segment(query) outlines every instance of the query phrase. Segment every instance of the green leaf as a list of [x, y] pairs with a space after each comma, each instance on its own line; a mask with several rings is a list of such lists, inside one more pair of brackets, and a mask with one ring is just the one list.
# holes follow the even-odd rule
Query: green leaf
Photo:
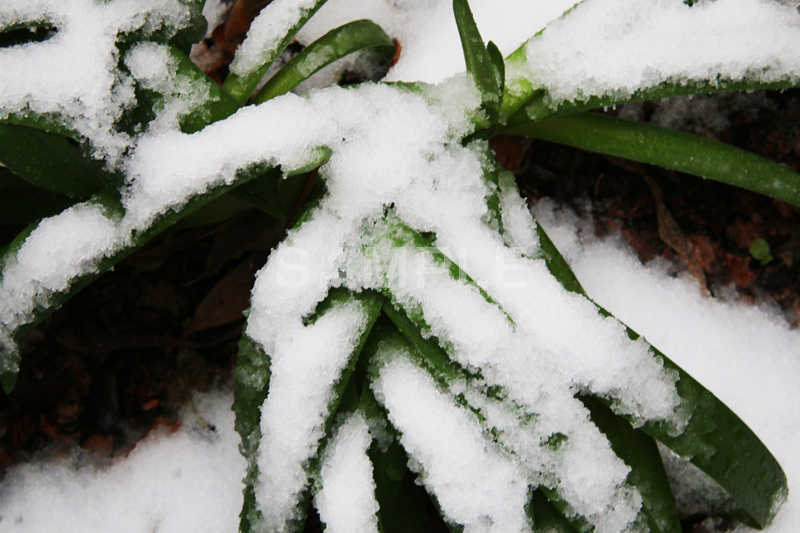
[[[376, 324], [364, 348], [365, 360], [368, 364], [367, 373], [371, 380], [376, 379], [384, 362], [376, 355], [387, 346], [402, 347], [412, 359], [413, 363], [428, 373], [444, 391], [448, 388], [450, 375], [444, 376], [431, 366], [425, 355], [417, 351], [411, 341], [402, 333], [394, 322], [394, 318], [390, 321], [383, 316]], [[423, 492], [413, 491], [409, 494], [400, 494], [401, 501], [396, 504], [404, 506], [402, 528], [387, 527], [387, 532], [431, 531], [431, 519], [427, 520], [424, 528], [411, 527], [427, 514], [421, 507], [419, 500]], [[399, 439], [399, 431], [391, 425], [383, 406], [377, 405], [387, 423], [387, 427], [396, 443]], [[444, 515], [434, 494], [427, 493], [440, 518]], [[462, 525], [446, 522], [446, 526], [452, 533], [460, 533], [464, 529]], [[408, 472], [405, 477], [417, 484], [422, 481], [419, 475]], [[397, 311], [388, 303], [383, 306], [383, 312], [394, 310], [397, 317], [406, 316], [402, 312]], [[438, 350], [441, 356], [447, 359], [447, 355], [431, 340], [430, 344], [432, 352]], [[422, 338], [418, 328], [406, 317], [405, 322]], [[467, 409], [472, 409], [461, 398], [453, 398]], [[402, 455], [408, 462], [405, 450], [399, 444]], [[387, 513], [392, 516], [391, 508]], [[401, 489], [395, 485], [396, 490]], [[412, 508], [406, 508], [410, 504]], [[395, 472], [393, 475], [399, 477]], [[399, 466], [396, 462], [395, 467]]]
[[309, 172], [319, 167], [324, 164], [329, 160], [333, 153], [331, 149], [325, 146], [320, 146], [310, 150], [310, 152], [306, 157], [305, 162], [296, 168], [288, 168], [282, 169], [286, 177], [289, 177]]
[[62, 195], [49, 192], [38, 188], [17, 176], [9, 170], [0, 168], [0, 225], [8, 225], [25, 226], [38, 219], [57, 213], [71, 205], [73, 201]]
[[756, 238], [751, 243], [749, 247], [749, 251], [752, 257], [760, 262], [763, 267], [774, 259], [770, 252], [770, 247], [766, 240], [762, 238]]
[[233, 190], [231, 194], [245, 201], [267, 213], [283, 220], [288, 219], [289, 213], [281, 199], [279, 192], [283, 181], [293, 185], [297, 182], [305, 182], [305, 177], [301, 175], [290, 177], [283, 180], [280, 171], [274, 168], [267, 168], [254, 179], [245, 183]]
[[681, 533], [681, 527], [675, 501], [656, 442], [643, 431], [635, 429], [623, 418], [613, 413], [613, 411], [601, 402], [590, 396], [580, 398], [590, 412], [592, 421], [608, 439], [615, 454], [622, 459], [632, 469], [627, 479], [642, 494], [644, 510], [650, 524], [650, 531], [666, 533]]
[[87, 160], [83, 158], [78, 147], [73, 145], [66, 137], [26, 126], [0, 123], [0, 160], [16, 174], [37, 187], [48, 192], [74, 199], [85, 199], [100, 189], [103, 179]]
[[[260, 410], [268, 394], [270, 378], [270, 357], [244, 333], [240, 342], [240, 350], [234, 375], [234, 402], [233, 409], [236, 414], [235, 426], [242, 440], [242, 451], [247, 461], [247, 471], [245, 479], [245, 495], [243, 507], [240, 516], [240, 532], [257, 531], [258, 516], [254, 488], [258, 481], [259, 474], [256, 459], [261, 434], [260, 425]], [[327, 310], [346, 303], [353, 299], [360, 301], [365, 311], [365, 326], [355, 348], [348, 358], [348, 363], [334, 386], [333, 399], [329, 405], [325, 425], [325, 434], [327, 435], [356, 365], [359, 356], [379, 315], [384, 300], [379, 294], [372, 292], [353, 293], [343, 289], [332, 289], [328, 296], [318, 307], [311, 321], [324, 315]], [[302, 521], [289, 525], [289, 530], [295, 530], [302, 527]], [[312, 456], [317, 458], [323, 443], [319, 443], [317, 453]], [[304, 503], [300, 511], [304, 517], [305, 509]], [[309, 477], [310, 471], [315, 465], [309, 465]]]
[[[724, 92], [737, 92], [763, 90], [784, 90], [798, 87], [798, 80], [770, 82], [755, 80], [736, 80], [688, 81], [680, 83], [665, 82], [655, 86], [641, 89], [629, 95], [614, 94], [602, 96], [589, 96], [582, 100], [564, 101], [554, 105], [544, 89], [535, 86], [527, 80], [507, 80], [507, 86], [526, 87], [521, 93], [509, 93], [508, 91], [504, 94], [502, 115], [510, 127], [555, 116], [595, 109], [612, 107], [630, 102], [703, 94], [710, 94]], [[510, 65], [518, 52], [514, 52], [505, 61]]]
[[185, 53], [175, 46], [167, 45], [165, 50], [169, 56], [170, 66], [176, 70], [168, 81], [155, 90], [136, 86], [136, 106], [126, 110], [122, 117], [115, 125], [116, 129], [134, 136], [145, 130], [147, 126], [169, 102], [183, 99], [185, 110], [179, 114], [178, 119], [182, 133], [193, 133], [216, 121], [226, 118], [238, 110], [239, 104], [216, 83], [197, 67]]
[[[167, 45], [167, 51], [176, 63], [177, 69], [172, 81], [181, 84], [170, 87], [179, 97], [183, 92], [206, 95], [202, 102], [192, 101], [190, 112], [178, 117], [183, 133], [193, 133], [216, 121], [226, 118], [238, 110], [239, 104], [216, 83], [207, 76], [178, 48]], [[68, 126], [73, 122], [71, 117], [54, 114], [41, 114], [28, 110], [24, 112], [12, 113], [0, 121], [0, 128], [13, 128], [21, 125], [38, 132], [38, 137], [21, 139], [16, 143], [29, 153], [39, 149], [46, 159], [49, 150], [35, 147], [45, 142], [48, 133], [78, 141], [89, 154], [91, 148], [90, 142]], [[125, 111], [122, 119], [113, 127], [131, 134], [142, 131], [154, 116], [154, 110], [163, 105], [164, 95], [146, 91], [137, 90], [137, 106]], [[94, 188], [86, 194], [90, 180], [83, 178], [80, 198], [85, 198], [102, 186], [117, 187], [122, 184], [122, 179], [101, 168], [100, 162], [86, 162], [95, 182]], [[3, 159], [6, 155], [3, 151], [4, 140], [13, 134], [4, 135], [0, 131], [0, 160], [24, 177], [29, 178]], [[70, 177], [81, 168], [81, 164], [72, 161], [67, 167]], [[67, 157], [67, 142], [64, 138], [57, 153], [59, 157]], [[14, 150], [14, 140], [10, 139], [8, 150]], [[186, 91], [187, 83], [194, 90]]]
[[[417, 475], [406, 468], [407, 458], [405, 451], [394, 439], [385, 453], [381, 452], [375, 443], [370, 449], [370, 456], [374, 469], [373, 473], [376, 486], [376, 498], [379, 504], [379, 520], [384, 533], [432, 533], [431, 521], [428, 516], [423, 490], [416, 482]], [[400, 475], [399, 480], [394, 477], [398, 471]]]
[[321, 193], [322, 184], [320, 179], [312, 179], [308, 174], [321, 166], [331, 157], [332, 151], [326, 147], [319, 147], [313, 151], [306, 164], [297, 169], [288, 170], [282, 174], [279, 170], [267, 168], [256, 177], [234, 190], [232, 194], [273, 216], [291, 222], [293, 211], [298, 209], [304, 200], [316, 197]]
[[[677, 436], [672, 426], [662, 423], [646, 423], [641, 430], [660, 441], [707, 473], [728, 491], [742, 510], [741, 519], [746, 523], [755, 527], [764, 527], [771, 520], [787, 490], [786, 478], [779, 464], [757, 437], [736, 415], [706, 389], [654, 348], [654, 357], [662, 359], [666, 368], [675, 371], [679, 377], [677, 389], [684, 406], [693, 414], [684, 432]], [[540, 226], [539, 232], [543, 255], [552, 274], [569, 290], [583, 293], [579, 283], [569, 267]], [[404, 309], [413, 323], [420, 318], [409, 310]], [[628, 330], [631, 340], [640, 338], [635, 332]], [[427, 327], [423, 322], [414, 324], [425, 332]], [[410, 342], [416, 347], [421, 341], [414, 341], [409, 334]], [[598, 311], [609, 317], [611, 315], [598, 306]], [[393, 319], [391, 312], [387, 306], [384, 311]]]
[[174, 78], [184, 85], [187, 81], [194, 87], [194, 92], [207, 95], [201, 104], [195, 105], [189, 114], [180, 117], [181, 130], [185, 133], [193, 133], [216, 121], [224, 119], [236, 112], [240, 106], [238, 102], [221, 87], [204, 73], [181, 49], [174, 47], [168, 47], [168, 51], [177, 64], [177, 71]]
[[569, 521], [555, 508], [542, 491], [537, 490], [532, 493], [529, 508], [529, 514], [533, 520], [534, 526], [534, 531], [539, 531], [551, 533], [575, 533], [580, 530], [573, 527]]
[[800, 206], [800, 176], [784, 165], [771, 161], [752, 153], [711, 139], [647, 124], [594, 113], [576, 113], [551, 118], [510, 128], [505, 133], [532, 137], [642, 162], [696, 175], [740, 187]]
[[233, 374], [233, 390], [234, 400], [232, 409], [235, 413], [235, 429], [241, 438], [240, 451], [247, 461], [243, 505], [240, 514], [240, 532], [252, 531], [254, 526], [258, 521], [259, 513], [257, 512], [254, 487], [257, 482], [259, 473], [256, 460], [259, 440], [261, 436], [260, 425], [260, 409], [267, 395], [270, 376], [269, 358], [254, 341], [246, 335], [241, 336], [236, 364]]
[[207, 22], [202, 12], [206, 0], [180, 0], [189, 8], [190, 16], [189, 22], [170, 39], [169, 43], [181, 50], [187, 57], [190, 52], [192, 45], [199, 42], [205, 35], [207, 31]]
[[[271, 65], [291, 42], [296, 34], [314, 13], [324, 4], [326, 0], [316, 0], [309, 8], [303, 9], [296, 23], [286, 30], [281, 39], [271, 48], [267, 50], [263, 62], [256, 67], [241, 75], [232, 73], [228, 75], [223, 84], [223, 89], [227, 92], [241, 105], [246, 102]], [[269, 6], [267, 6], [259, 16], [269, 16]]]
[[475, 378], [459, 365], [453, 362], [441, 346], [436, 338], [422, 333], [421, 329], [426, 329], [410, 318], [407, 313], [399, 309], [388, 300], [383, 307], [383, 313], [389, 318], [396, 328], [413, 348], [412, 354], [418, 354], [420, 363], [432, 373], [440, 383], [448, 383], [463, 378], [473, 379]]
[[[412, 348], [409, 352], [416, 364], [430, 373], [437, 383], [446, 389], [453, 383], [471, 383], [482, 381], [481, 375], [470, 372], [453, 361], [436, 337], [421, 333], [428, 327], [417, 322], [417, 318], [411, 319], [408, 314], [387, 301], [383, 308], [383, 313], [391, 320], [395, 327], [402, 335], [402, 340]], [[582, 518], [576, 517], [573, 524], [562, 515], [566, 505], [560, 501], [557, 493], [549, 490], [545, 499], [546, 509], [540, 511], [544, 514], [540, 517], [532, 516], [538, 528], [541, 524], [545, 531], [551, 531], [546, 527], [551, 527], [555, 531], [586, 531], [588, 525], [582, 522]], [[383, 328], [381, 342], [398, 342], [397, 338], [390, 328]], [[471, 410], [483, 419], [481, 412], [476, 410], [461, 396], [455, 398], [462, 406]], [[503, 436], [498, 434], [490, 427], [489, 432], [503, 445]], [[537, 505], [542, 502], [530, 502], [529, 511], [535, 513]], [[548, 499], [558, 502], [556, 508]], [[530, 418], [523, 413], [521, 419]]]
[[481, 94], [482, 106], [489, 118], [490, 124], [494, 124], [498, 122], [500, 115], [500, 109], [503, 92], [503, 78], [502, 56], [498, 59], [499, 51], [492, 43], [491, 47], [494, 51], [490, 52], [484, 44], [468, 4], [468, 0], [453, 0], [453, 7], [466, 64], [467, 71], [471, 74], [475, 83]]
[[[431, 522], [428, 518], [422, 488], [414, 482], [417, 476], [407, 468], [408, 458], [405, 451], [398, 441], [393, 429], [383, 409], [374, 398], [369, 387], [364, 385], [361, 394], [361, 404], [369, 418], [377, 421], [380, 427], [386, 428], [387, 434], [383, 437], [389, 444], [373, 442], [368, 451], [373, 467], [373, 478], [376, 484], [375, 495], [379, 505], [378, 516], [382, 533], [428, 533], [432, 531]], [[365, 357], [375, 351], [374, 342], [380, 340], [383, 336], [379, 331], [380, 318], [364, 348]]]
[[2, 385], [3, 391], [7, 394], [11, 393], [15, 386], [17, 379], [18, 373], [12, 373], [6, 372], [1, 374], [0, 375], [0, 382]]
[[[689, 95], [736, 91], [771, 90], [782, 90], [798, 87], [800, 80], [796, 75], [793, 79], [773, 81], [763, 81], [753, 77], [742, 79], [728, 79], [711, 72], [706, 80], [677, 80], [642, 88], [630, 94], [619, 93], [604, 95], [595, 95], [578, 87], [582, 95], [580, 99], [555, 103], [550, 98], [545, 88], [526, 78], [527, 64], [537, 59], [527, 57], [527, 47], [530, 42], [540, 38], [547, 31], [547, 26], [534, 35], [506, 58], [506, 62], [511, 78], [506, 81], [506, 88], [502, 102], [501, 116], [511, 125], [518, 125], [533, 120], [539, 120], [557, 115], [618, 105], [629, 102]], [[580, 6], [583, 0], [577, 0], [574, 5], [564, 12], [558, 19], [562, 19]]]
[[324, 67], [354, 52], [374, 48], [385, 58], [389, 58], [394, 54], [395, 45], [381, 27], [369, 20], [358, 20], [344, 25], [330, 31], [309, 45], [282, 67], [262, 88], [253, 99], [253, 104], [258, 104], [291, 91], [302, 82]]
[[487, 44], [487, 49], [492, 64], [494, 68], [495, 77], [501, 99], [505, 86], [505, 65], [503, 56], [499, 49], [494, 42], [490, 41]]
[[[684, 405], [692, 414], [683, 432], [678, 435], [674, 435], [674, 429], [664, 424], [645, 423], [640, 430], [658, 440], [705, 472], [725, 489], [741, 509], [736, 517], [751, 527], [762, 528], [770, 523], [788, 491], [786, 476], [775, 458], [747, 425], [716, 397], [654, 347], [654, 355], [663, 360], [665, 368], [678, 373], [677, 389]], [[552, 274], [569, 290], [585, 295], [571, 270], [540, 225], [538, 230], [546, 262]], [[639, 335], [628, 327], [628, 334], [631, 339], [638, 339]], [[608, 312], [598, 306], [599, 313], [610, 316]]]

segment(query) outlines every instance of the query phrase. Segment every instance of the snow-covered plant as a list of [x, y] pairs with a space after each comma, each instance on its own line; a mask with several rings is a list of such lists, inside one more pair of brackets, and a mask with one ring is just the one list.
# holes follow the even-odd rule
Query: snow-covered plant
[[426, 531], [429, 527], [417, 480], [453, 531], [681, 531], [656, 440], [698, 467], [726, 489], [731, 516], [759, 529], [770, 522], [786, 495], [786, 478], [772, 455], [739, 418], [679, 367], [588, 299], [570, 269], [526, 208], [512, 177], [495, 162], [487, 139], [505, 133], [537, 137], [725, 181], [800, 206], [800, 175], [752, 154], [703, 138], [584, 111], [634, 100], [719, 91], [796, 87], [800, 79], [800, 13], [772, 0], [707, 0], [688, 5], [680, 0], [551, 0], [562, 16], [531, 27], [532, 38], [504, 60], [496, 45], [483, 42], [465, 0], [452, 2], [468, 71], [441, 83], [376, 83], [319, 89], [298, 97], [289, 91], [322, 67], [358, 49], [393, 54], [393, 42], [374, 22], [357, 21], [333, 30], [282, 67], [256, 92], [268, 68], [325, 0], [273, 0], [255, 20], [220, 88], [187, 59], [188, 47], [205, 33], [200, 0], [3, 0], [0, 11], [0, 160], [16, 174], [2, 173], [0, 185], [39, 209], [20, 212], [26, 223], [48, 208], [65, 208], [58, 214], [33, 222], [2, 250], [0, 297], [0, 367], [6, 389], [13, 386], [22, 338], [35, 323], [132, 251], [193, 212], [228, 193], [284, 218], [305, 188], [302, 216], [257, 276], [235, 373], [234, 407], [247, 465], [241, 531], [289, 531], [301, 529], [310, 497], [328, 531]]

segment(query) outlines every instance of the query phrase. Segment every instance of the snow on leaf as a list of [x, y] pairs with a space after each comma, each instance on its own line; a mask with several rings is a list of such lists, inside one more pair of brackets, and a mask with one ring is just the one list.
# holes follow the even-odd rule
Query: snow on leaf
[[367, 452], [371, 439], [367, 423], [362, 413], [356, 412], [347, 418], [328, 443], [321, 457], [320, 487], [315, 496], [315, 504], [326, 527], [326, 531], [333, 533], [366, 533], [378, 531], [378, 505], [374, 495], [375, 483], [372, 478], [372, 467]]
[[[0, 7], [0, 26], [46, 19], [59, 29], [47, 41], [0, 49], [0, 69], [16, 81], [0, 86], [0, 119], [16, 120], [27, 113], [55, 121], [84, 139], [125, 178], [117, 211], [94, 199], [41, 222], [4, 260], [0, 290], [0, 341], [9, 353], [17, 332], [99, 263], [136, 245], [136, 237], [204, 195], [236, 185], [248, 168], [279, 167], [285, 174], [317, 163], [320, 149], [330, 156], [318, 171], [327, 191], [304, 220], [273, 252], [254, 284], [246, 337], [269, 356], [270, 389], [261, 408], [254, 491], [264, 530], [283, 531], [300, 518], [298, 509], [309, 482], [309, 464], [317, 455], [342, 387], [378, 312], [380, 291], [485, 389], [460, 391], [484, 419], [454, 401], [456, 382], [445, 392], [401, 350], [390, 350], [372, 383], [408, 451], [448, 518], [470, 531], [525, 531], [528, 488], [540, 486], [556, 490], [570, 515], [602, 531], [623, 531], [637, 525], [642, 497], [625, 481], [629, 471], [591, 421], [577, 394], [591, 394], [607, 400], [615, 411], [639, 423], [658, 421], [679, 434], [688, 416], [676, 391], [677, 372], [667, 369], [644, 341], [631, 341], [623, 325], [600, 314], [589, 300], [564, 289], [548, 271], [533, 226], [507, 177], [487, 179], [487, 141], [461, 142], [473, 133], [483, 98], [469, 75], [458, 75], [434, 86], [374, 84], [314, 91], [303, 97], [290, 94], [247, 108], [191, 134], [180, 129], [180, 118], [217, 97], [190, 77], [179, 77], [177, 60], [163, 44], [140, 43], [119, 58], [118, 36], [137, 31], [146, 36], [177, 31], [189, 14], [178, 0], [116, 0], [106, 3], [11, 0]], [[677, 0], [650, 0], [633, 7], [616, 1], [586, 0], [528, 44], [510, 66], [508, 78], [546, 89], [553, 102], [619, 93], [625, 96], [666, 81], [734, 79], [757, 75], [767, 82], [797, 76], [797, 15], [766, 0], [720, 0], [687, 7]], [[322, 2], [277, 0], [258, 18], [231, 69], [245, 76], [257, 70]], [[666, 38], [656, 18], [668, 29], [722, 27], [723, 39], [661, 57], [659, 48]], [[124, 113], [137, 105], [135, 86], [164, 96], [154, 118], [132, 133], [114, 129]], [[783, 38], [775, 51], [740, 38], [740, 29], [756, 22]], [[504, 411], [485, 399], [489, 388], [498, 388], [519, 411]], [[316, 312], [336, 289], [349, 295]], [[636, 42], [651, 43], [643, 59]], [[486, 435], [493, 430], [503, 435], [496, 442]], [[452, 443], [467, 436], [463, 449]]]

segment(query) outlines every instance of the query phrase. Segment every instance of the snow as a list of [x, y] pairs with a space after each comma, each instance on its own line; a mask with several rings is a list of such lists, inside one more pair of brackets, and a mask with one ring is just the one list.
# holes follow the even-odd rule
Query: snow
[[147, 131], [151, 134], [158, 131], [176, 131], [179, 127], [179, 119], [193, 111], [205, 102], [212, 99], [209, 89], [202, 85], [194, 83], [188, 76], [178, 73], [178, 59], [170, 53], [170, 49], [163, 45], [148, 42], [135, 45], [125, 54], [124, 61], [134, 79], [140, 87], [157, 93], [161, 98], [155, 105], [156, 118], [148, 124]]
[[271, 63], [281, 50], [276, 50], [286, 34], [302, 20], [304, 16], [318, 4], [320, 0], [274, 0], [264, 7], [252, 23], [246, 38], [237, 51], [234, 61], [230, 64], [230, 72], [242, 76], [267, 62]]
[[800, 14], [795, 7], [770, 0], [723, 0], [700, 2], [691, 7], [675, 0], [654, 0], [633, 5], [623, 0], [586, 0], [561, 19], [550, 24], [540, 37], [531, 39], [525, 48], [526, 63], [510, 65], [509, 82], [513, 90], [515, 78], [527, 78], [536, 86], [545, 88], [553, 105], [568, 100], [585, 100], [592, 96], [612, 96], [621, 100], [637, 91], [655, 87], [666, 82], [681, 84], [711, 80], [712, 85], [722, 81], [737, 81], [753, 77], [769, 82], [799, 79], [800, 57], [792, 51], [800, 47]]
[[241, 481], [246, 463], [238, 451], [239, 438], [234, 429], [230, 392], [216, 392], [197, 396], [183, 411], [181, 428], [173, 434], [159, 431], [145, 439], [126, 457], [114, 460], [111, 464], [101, 465], [82, 455], [34, 461], [11, 469], [0, 487], [0, 530], [6, 532], [57, 533], [102, 532], [139, 533], [153, 531], [164, 533], [183, 533], [190, 531], [213, 533], [236, 531], [241, 503]]
[[[360, 18], [368, 18], [381, 25], [390, 37], [397, 39], [403, 48], [399, 60], [386, 77], [386, 81], [419, 81], [437, 83], [465, 69], [463, 54], [457, 31], [451, 0], [378, 0], [354, 2], [347, 0], [329, 0], [297, 35], [299, 41], [307, 44], [335, 27]], [[484, 41], [492, 40], [506, 56], [574, 4], [576, 0], [549, 0], [545, 2], [534, 2], [527, 0], [472, 0], [470, 6]]]
[[422, 482], [436, 498], [446, 518], [453, 523], [465, 526], [464, 531], [468, 533], [491, 531], [512, 533], [530, 530], [525, 511], [528, 494], [527, 474], [482, 434], [474, 413], [458, 405], [438, 388], [431, 377], [412, 363], [409, 356], [402, 347], [383, 345], [377, 355], [384, 363], [373, 386], [376, 396], [386, 407], [390, 421], [401, 433], [401, 442], [414, 464], [419, 464]]
[[366, 453], [372, 439], [369, 432], [369, 428], [363, 414], [359, 412], [350, 415], [335, 433], [322, 455], [322, 464], [319, 483], [320, 487], [315, 496], [314, 502], [327, 531], [334, 533], [366, 533], [378, 531], [378, 523], [377, 514], [379, 507], [374, 495], [375, 484], [372, 478], [372, 465]]
[[294, 517], [299, 500], [307, 481], [306, 467], [310, 458], [315, 454], [318, 441], [324, 436], [324, 423], [335, 385], [364, 329], [364, 307], [356, 302], [348, 302], [332, 308], [311, 325], [305, 326], [300, 322], [289, 324], [279, 321], [268, 324], [275, 329], [271, 332], [276, 338], [271, 341], [271, 376], [269, 394], [262, 408], [261, 423], [261, 438], [258, 455], [258, 468], [263, 474], [256, 489], [256, 496], [264, 516], [264, 525], [268, 531], [282, 531], [284, 522]]
[[[603, 305], [648, 338], [731, 407], [748, 423], [777, 457], [789, 478], [791, 495], [767, 533], [793, 533], [800, 518], [800, 463], [795, 454], [800, 445], [800, 392], [794, 384], [800, 371], [800, 332], [792, 329], [770, 308], [701, 296], [696, 281], [683, 276], [675, 278], [663, 263], [642, 265], [618, 236], [599, 241], [585, 232], [580, 240], [573, 236], [578, 219], [562, 212], [555, 218], [550, 207], [541, 204], [536, 211], [552, 238], [565, 253], [587, 290]], [[129, 458], [117, 461], [109, 470], [85, 465], [78, 469], [70, 461], [42, 459], [13, 468], [0, 485], [0, 517], [3, 531], [22, 532], [150, 531], [160, 524], [180, 523], [182, 527], [165, 527], [158, 531], [235, 531], [241, 500], [240, 480], [244, 474], [244, 461], [237, 452], [238, 436], [234, 432], [230, 393], [224, 392], [201, 401], [197, 412], [217, 429], [209, 442], [207, 429], [195, 430], [194, 414], [184, 419], [183, 429], [173, 435], [158, 435], [143, 442]], [[162, 473], [173, 473], [177, 467], [185, 474], [179, 479]], [[48, 501], [48, 513], [41, 513], [43, 501]], [[130, 520], [141, 527], [126, 529]], [[166, 490], [157, 489], [161, 483], [169, 483]], [[163, 475], [148, 481], [155, 472]]]
[[0, 49], [0, 69], [6, 81], [0, 85], [0, 119], [13, 114], [54, 114], [64, 117], [66, 126], [91, 141], [98, 158], [105, 158], [109, 164], [115, 164], [132, 141], [128, 136], [108, 126], [120, 118], [123, 111], [135, 103], [132, 81], [116, 68], [119, 52], [114, 45], [119, 35], [138, 31], [146, 35], [166, 27], [173, 33], [188, 21], [189, 9], [178, 0], [119, 0], [107, 3], [84, 0], [65, 2], [58, 0], [4, 0], [0, 13], [0, 26], [37, 22], [43, 19], [55, 25], [59, 31], [53, 37], [43, 42]]
[[[295, 513], [309, 479], [308, 465], [321, 443], [336, 383], [367, 325], [365, 305], [356, 300], [335, 304], [316, 320], [309, 320], [332, 288], [390, 291], [395, 304], [419, 317], [457, 363], [481, 376], [480, 386], [499, 387], [519, 411], [503, 411], [478, 388], [461, 390], [484, 419], [455, 401], [457, 382], [442, 389], [401, 350], [391, 351], [373, 385], [422, 477], [451, 521], [471, 531], [525, 531], [524, 506], [529, 488], [540, 484], [558, 490], [572, 514], [580, 514], [600, 531], [623, 531], [636, 522], [641, 496], [626, 483], [627, 467], [614, 454], [574, 394], [587, 391], [611, 400], [613, 409], [638, 421], [665, 420], [679, 433], [687, 417], [675, 390], [675, 375], [665, 370], [644, 341], [630, 342], [618, 321], [598, 315], [591, 303], [563, 289], [548, 273], [524, 205], [504, 174], [497, 185], [483, 177], [490, 158], [486, 141], [459, 142], [472, 132], [481, 99], [470, 77], [465, 75], [449, 1], [397, 0], [371, 3], [331, 1], [299, 36], [310, 40], [344, 20], [371, 15], [403, 44], [403, 54], [386, 79], [443, 82], [411, 90], [401, 85], [369, 84], [286, 95], [240, 111], [191, 135], [180, 132], [177, 119], [211, 97], [174, 73], [177, 65], [165, 46], [139, 43], [121, 58], [128, 72], [115, 68], [120, 59], [115, 43], [124, 32], [180, 28], [188, 12], [178, 0], [117, 0], [107, 3], [10, 0], [0, 8], [0, 24], [27, 22], [44, 12], [60, 31], [48, 41], [0, 49], [0, 70], [16, 82], [0, 84], [0, 117], [23, 113], [58, 114], [94, 148], [95, 154], [124, 175], [121, 214], [88, 201], [40, 223], [3, 268], [0, 289], [0, 340], [7, 349], [14, 332], [106, 257], [119, 252], [166, 214], [264, 164], [288, 171], [306, 167], [320, 147], [333, 153], [319, 171], [328, 191], [308, 219], [275, 249], [256, 280], [245, 333], [271, 356], [271, 389], [262, 409], [256, 499], [267, 530], [280, 532]], [[509, 70], [511, 89], [524, 91], [521, 75], [547, 90], [552, 103], [595, 95], [622, 96], [669, 81], [757, 76], [766, 81], [794, 79], [800, 71], [800, 17], [793, 8], [765, 0], [720, 0], [687, 7], [679, 0], [650, 0], [631, 6], [618, 0], [587, 0], [529, 41]], [[722, 313], [735, 305], [691, 300], [685, 280], [662, 296], [663, 278], [635, 284], [641, 269], [611, 244], [578, 243], [543, 205], [541, 209], [594, 297], [604, 299], [609, 287], [625, 287], [623, 304], [610, 297], [606, 305], [646, 335], [750, 422], [792, 476], [800, 463], [789, 452], [798, 442], [797, 425], [765, 414], [777, 411], [795, 423], [797, 416], [779, 409], [798, 400], [790, 383], [797, 370], [796, 335], [764, 311]], [[204, 485], [147, 484], [148, 476], [187, 471], [202, 472], [214, 481], [224, 474], [203, 459], [220, 453], [225, 476], [242, 476], [242, 460], [227, 457], [235, 446], [227, 428], [212, 447], [187, 432], [148, 441], [125, 461], [95, 471], [54, 463], [22, 465], [4, 482], [0, 513], [17, 526], [48, 529], [34, 513], [44, 499], [89, 512], [59, 522], [92, 531], [120, 520], [135, 530], [193, 530], [194, 507], [207, 499], [194, 494]], [[472, 7], [482, 31], [508, 53], [572, 5], [573, 1], [475, 1]], [[311, 0], [274, 0], [256, 20], [230, 71], [243, 76], [276, 53], [275, 44], [318, 3]], [[341, 461], [359, 465], [358, 493], [369, 494], [366, 428], [355, 418], [336, 433], [323, 463], [321, 502], [330, 502], [324, 484], [346, 482], [336, 473]], [[113, 124], [134, 103], [134, 86], [161, 93], [157, 119], [133, 135], [114, 130]], [[207, 507], [215, 531], [233, 530], [241, 492], [225, 482], [226, 495]], [[650, 290], [661, 309], [675, 297], [673, 316], [643, 321], [642, 296]], [[418, 242], [418, 234], [433, 234], [433, 244], [458, 262], [468, 276], [451, 277], [446, 263]], [[798, 514], [792, 501], [773, 529], [778, 532]], [[129, 497], [115, 491], [142, 496], [135, 504], [148, 511], [130, 519]], [[556, 433], [567, 437], [564, 445], [548, 452], [546, 442]], [[372, 499], [358, 517], [371, 529]], [[511, 454], [486, 434], [499, 429]], [[492, 213], [486, 201], [498, 194], [500, 213]], [[758, 385], [769, 367], [770, 391]], [[346, 520], [327, 508], [324, 520]], [[521, 424], [521, 418], [536, 416], [536, 424]], [[751, 333], [754, 323], [770, 335]]]
[[687, 276], [674, 277], [666, 265], [656, 262], [643, 267], [617, 234], [601, 242], [593, 238], [586, 222], [579, 237], [574, 230], [581, 223], [569, 210], [559, 211], [548, 201], [537, 206], [536, 215], [571, 265], [588, 294], [665, 353], [677, 364], [703, 384], [743, 419], [777, 458], [789, 480], [789, 499], [766, 532], [793, 532], [800, 521], [800, 463], [796, 452], [800, 445], [800, 412], [794, 407], [800, 404], [800, 391], [795, 384], [800, 371], [800, 331], [791, 329], [774, 308], [768, 306], [756, 307], [731, 300], [720, 300], [704, 297], [696, 283]]
[[[11, 263], [4, 265], [1, 293], [3, 302], [3, 310], [24, 307], [30, 302], [44, 301], [49, 294], [67, 289], [69, 279], [53, 267], [63, 263], [73, 265], [74, 271], [80, 273], [93, 271], [113, 242], [116, 236], [113, 220], [106, 214], [101, 206], [89, 204], [80, 204], [66, 210], [57, 216], [44, 220], [30, 236]], [[21, 314], [3, 314], [3, 324], [12, 330], [20, 326], [25, 317]]]

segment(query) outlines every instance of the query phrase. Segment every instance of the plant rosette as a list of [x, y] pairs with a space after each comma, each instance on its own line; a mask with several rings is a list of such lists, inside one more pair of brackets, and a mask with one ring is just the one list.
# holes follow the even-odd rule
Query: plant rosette
[[1, 6], [0, 160], [33, 191], [45, 191], [64, 211], [41, 220], [34, 204], [19, 219], [29, 226], [3, 249], [0, 309], [3, 385], [10, 390], [19, 364], [19, 343], [32, 326], [135, 249], [187, 217], [202, 218], [205, 207], [227, 194], [286, 219], [302, 199], [301, 217], [257, 276], [234, 376], [234, 411], [247, 463], [241, 531], [300, 531], [310, 497], [330, 531], [409, 531], [426, 512], [409, 479], [417, 478], [453, 531], [681, 531], [677, 513], [656, 440], [699, 468], [726, 490], [730, 515], [758, 529], [769, 524], [787, 495], [787, 478], [770, 452], [738, 417], [673, 362], [588, 299], [561, 255], [530, 214], [511, 176], [495, 162], [487, 140], [500, 133], [531, 136], [720, 180], [800, 206], [800, 177], [782, 165], [707, 139], [586, 111], [635, 100], [718, 91], [796, 87], [800, 78], [800, 14], [790, 6], [766, 0], [721, 0], [685, 4], [678, 0], [558, 2], [560, 16], [530, 31], [536, 34], [504, 60], [497, 46], [482, 39], [466, 0], [452, 2], [467, 72], [438, 83], [374, 83], [290, 93], [316, 71], [351, 53], [368, 50], [377, 58], [391, 58], [395, 46], [385, 31], [369, 20], [350, 22], [325, 34], [258, 84], [323, 0], [274, 0], [254, 21], [221, 87], [204, 75], [185, 55], [206, 30], [199, 3], [191, 0], [36, 1], [8, 0]]

